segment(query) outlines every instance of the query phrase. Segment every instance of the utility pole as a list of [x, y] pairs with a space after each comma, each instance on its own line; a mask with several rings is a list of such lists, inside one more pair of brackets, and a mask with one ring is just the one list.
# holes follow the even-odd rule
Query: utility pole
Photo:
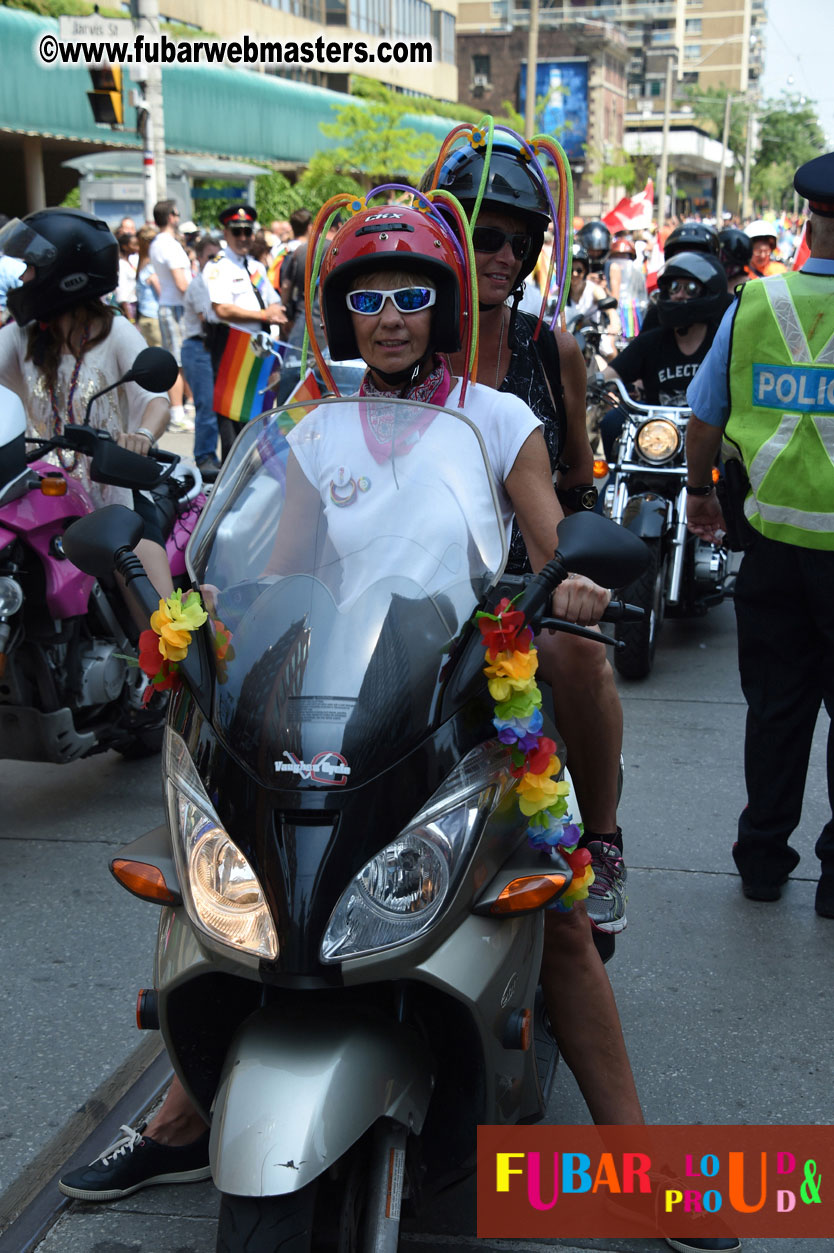
[[[135, 70], [135, 79], [142, 89], [144, 106], [139, 106], [141, 128], [144, 140], [144, 160], [146, 216], [151, 219], [147, 212], [148, 199], [153, 196], [153, 203], [166, 198], [167, 189], [164, 114], [162, 86], [162, 70], [160, 65], [143, 64]], [[158, 0], [131, 0], [131, 15], [142, 32], [151, 39], [159, 34], [159, 11]]]
[[662, 229], [665, 219], [666, 186], [668, 177], [669, 124], [672, 105], [672, 88], [674, 68], [674, 57], [671, 53], [667, 56], [661, 157], [658, 194], [658, 230]]
[[750, 177], [752, 162], [752, 155], [755, 137], [756, 117], [752, 103], [748, 101], [747, 133], [746, 138], [743, 178], [742, 207], [742, 218], [745, 219], [752, 216], [752, 210], [750, 202]]
[[729, 91], [726, 97], [722, 141], [721, 164], [717, 181], [716, 204], [716, 229], [720, 231], [723, 226], [724, 194], [726, 159], [729, 141], [731, 114], [733, 96]]
[[525, 137], [529, 142], [535, 133], [535, 116], [539, 19], [539, 0], [530, 0], [530, 22], [528, 35], [527, 72], [525, 111]]

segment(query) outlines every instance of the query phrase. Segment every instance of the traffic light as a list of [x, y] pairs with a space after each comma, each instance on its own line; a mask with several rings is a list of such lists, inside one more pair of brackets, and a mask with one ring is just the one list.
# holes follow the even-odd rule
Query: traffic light
[[122, 78], [122, 69], [117, 66], [103, 65], [95, 68], [90, 67], [89, 71], [94, 89], [87, 93], [93, 112], [94, 118], [97, 124], [121, 125], [123, 121]]

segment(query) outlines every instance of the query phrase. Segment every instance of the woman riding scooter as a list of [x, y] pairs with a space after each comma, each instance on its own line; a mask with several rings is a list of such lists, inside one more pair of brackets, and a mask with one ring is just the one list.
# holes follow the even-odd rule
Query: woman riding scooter
[[[51, 207], [10, 222], [0, 232], [0, 253], [27, 262], [20, 286], [8, 294], [8, 309], [17, 325], [6, 329], [0, 341], [0, 382], [19, 396], [27, 413], [29, 437], [48, 439], [61, 433], [65, 425], [82, 425], [88, 399], [126, 373], [146, 344], [138, 329], [100, 299], [117, 288], [119, 273], [119, 245], [104, 221], [78, 210]], [[146, 456], [169, 424], [168, 398], [148, 392], [135, 383], [127, 383], [97, 400], [93, 416], [95, 427], [105, 430], [127, 450]], [[174, 591], [162, 535], [152, 507], [126, 489], [92, 482], [88, 458], [79, 454], [54, 454], [63, 468], [79, 480], [97, 506], [119, 502], [138, 509], [145, 521], [145, 535], [136, 550], [160, 596], [168, 596]]]

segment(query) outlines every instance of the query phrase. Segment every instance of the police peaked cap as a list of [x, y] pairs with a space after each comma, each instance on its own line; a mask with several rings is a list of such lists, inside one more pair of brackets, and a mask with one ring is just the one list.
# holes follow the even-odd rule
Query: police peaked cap
[[813, 213], [826, 217], [834, 217], [834, 153], [828, 153], [806, 163], [797, 170], [794, 180], [794, 187], [798, 194], [808, 200], [810, 209]]
[[229, 206], [220, 213], [218, 220], [222, 226], [227, 227], [236, 225], [251, 226], [255, 223], [257, 216], [255, 208], [250, 205], [242, 203], [236, 203]]

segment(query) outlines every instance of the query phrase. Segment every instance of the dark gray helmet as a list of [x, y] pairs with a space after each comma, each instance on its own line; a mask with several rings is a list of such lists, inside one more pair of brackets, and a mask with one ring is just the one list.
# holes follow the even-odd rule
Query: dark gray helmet
[[[707, 322], [721, 317], [726, 306], [727, 294], [727, 277], [722, 265], [712, 253], [685, 252], [677, 255], [664, 266], [658, 277], [658, 314], [661, 325], [665, 327], [682, 327], [698, 322]], [[683, 301], [672, 298], [668, 291], [669, 285], [674, 279], [694, 280], [701, 285], [702, 291]]]
[[712, 227], [703, 223], [685, 222], [673, 230], [669, 235], [664, 246], [664, 257], [667, 261], [677, 254], [684, 252], [696, 252], [709, 253], [718, 257], [719, 249], [719, 239], [716, 230]]
[[18, 324], [25, 325], [34, 320], [44, 321], [91, 298], [102, 296], [114, 290], [118, 283], [119, 245], [105, 222], [77, 209], [48, 208], [9, 222], [0, 232], [0, 253], [17, 258], [34, 268], [34, 277], [8, 293], [7, 307]]
[[604, 260], [610, 250], [612, 237], [609, 228], [600, 220], [592, 220], [584, 225], [577, 233], [576, 239], [587, 249], [589, 254], [600, 254], [594, 259]]

